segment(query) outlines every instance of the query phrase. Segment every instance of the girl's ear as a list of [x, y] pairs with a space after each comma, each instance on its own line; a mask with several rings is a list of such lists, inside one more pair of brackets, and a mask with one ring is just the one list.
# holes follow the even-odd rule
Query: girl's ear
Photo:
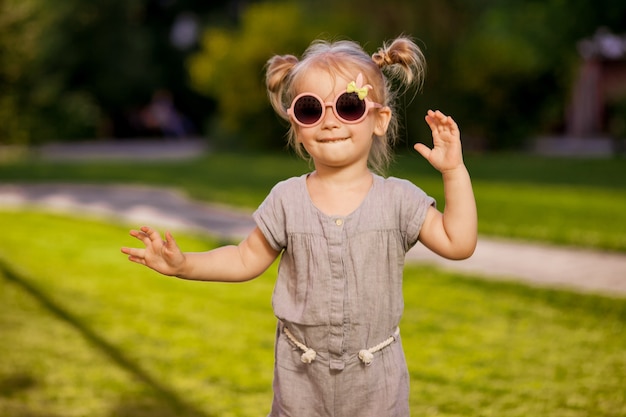
[[386, 132], [390, 122], [392, 114], [390, 107], [384, 107], [379, 109], [376, 116], [376, 123], [374, 129], [374, 134], [377, 136], [383, 136]]

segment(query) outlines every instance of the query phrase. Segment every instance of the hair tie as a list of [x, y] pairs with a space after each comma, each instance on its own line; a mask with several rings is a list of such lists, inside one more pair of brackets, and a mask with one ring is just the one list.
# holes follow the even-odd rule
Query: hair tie
[[384, 62], [388, 65], [392, 65], [394, 63], [390, 55], [390, 54], [387, 53], [387, 51], [384, 51], [383, 54], [383, 58]]
[[380, 48], [377, 53], [375, 53], [372, 57], [376, 64], [380, 67], [387, 65], [393, 65], [394, 63], [387, 51], [382, 48]]

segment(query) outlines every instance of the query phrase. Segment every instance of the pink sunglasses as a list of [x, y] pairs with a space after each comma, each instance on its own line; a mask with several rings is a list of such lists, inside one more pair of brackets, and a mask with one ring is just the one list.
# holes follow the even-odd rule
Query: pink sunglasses
[[316, 126], [325, 117], [326, 107], [331, 107], [333, 112], [338, 119], [345, 123], [353, 124], [361, 122], [367, 115], [370, 110], [374, 108], [383, 108], [381, 104], [373, 102], [365, 98], [372, 87], [368, 85], [363, 86], [363, 76], [359, 73], [355, 81], [349, 83], [346, 91], [336, 96], [333, 102], [325, 102], [317, 95], [313, 93], [302, 93], [295, 97], [287, 111], [288, 115], [292, 117], [297, 124], [306, 127]]
[[372, 108], [382, 108], [383, 106], [366, 99], [361, 100], [356, 92], [344, 92], [336, 97], [333, 102], [324, 102], [318, 95], [311, 93], [303, 93], [294, 98], [290, 107], [286, 112], [300, 125], [306, 127], [316, 126], [325, 117], [326, 107], [331, 107], [336, 117], [343, 122], [353, 124], [361, 122]]

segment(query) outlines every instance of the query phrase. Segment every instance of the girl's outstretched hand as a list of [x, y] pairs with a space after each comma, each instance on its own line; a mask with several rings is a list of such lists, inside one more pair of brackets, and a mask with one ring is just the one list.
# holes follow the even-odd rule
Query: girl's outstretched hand
[[432, 149], [421, 143], [415, 144], [414, 149], [422, 155], [434, 168], [443, 173], [454, 169], [463, 165], [462, 150], [460, 139], [460, 132], [456, 123], [450, 116], [446, 116], [442, 112], [429, 110], [426, 115], [425, 119], [432, 131], [433, 145]]
[[164, 241], [157, 231], [147, 226], [143, 226], [138, 230], [131, 230], [130, 235], [136, 238], [144, 243], [145, 248], [130, 248], [124, 247], [120, 250], [127, 255], [130, 261], [144, 265], [164, 275], [178, 275], [185, 261], [185, 256], [179, 248], [170, 232], [166, 232]]

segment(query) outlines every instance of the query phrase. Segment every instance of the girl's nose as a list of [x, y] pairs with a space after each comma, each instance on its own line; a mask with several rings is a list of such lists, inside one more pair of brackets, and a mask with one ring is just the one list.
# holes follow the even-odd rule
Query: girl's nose
[[332, 109], [332, 104], [327, 103], [326, 106], [325, 113], [322, 120], [322, 127], [326, 127], [326, 128], [339, 126], [340, 122], [335, 113], [333, 107]]

